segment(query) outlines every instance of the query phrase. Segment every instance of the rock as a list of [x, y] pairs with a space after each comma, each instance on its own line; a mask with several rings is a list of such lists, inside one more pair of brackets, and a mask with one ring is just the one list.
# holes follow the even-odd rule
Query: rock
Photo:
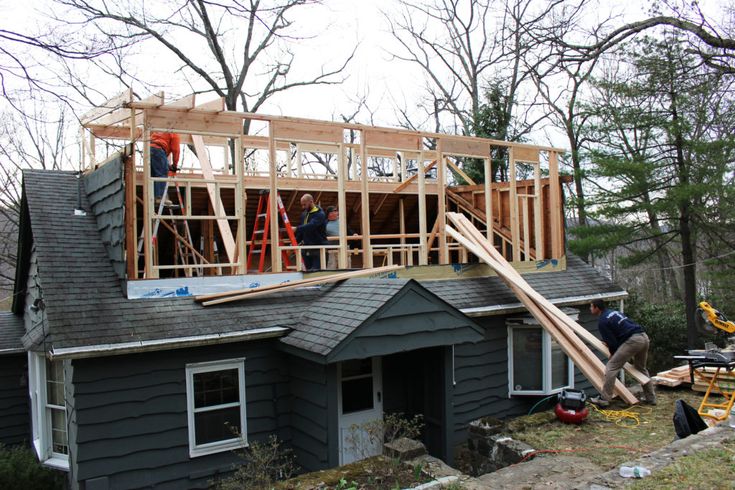
[[421, 442], [404, 437], [395, 440], [389, 443], [384, 444], [384, 449], [383, 453], [390, 458], [395, 458], [401, 461], [404, 461], [428, 454], [426, 448]]

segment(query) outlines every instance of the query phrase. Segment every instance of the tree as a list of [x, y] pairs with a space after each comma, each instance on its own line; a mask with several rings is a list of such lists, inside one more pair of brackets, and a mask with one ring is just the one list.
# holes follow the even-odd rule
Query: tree
[[696, 347], [698, 336], [696, 325], [698, 245], [707, 229], [706, 210], [720, 201], [722, 185], [733, 170], [732, 163], [735, 156], [735, 141], [732, 136], [732, 82], [720, 70], [713, 70], [687, 51], [685, 43], [675, 35], [662, 40], [647, 39], [630, 45], [623, 55], [631, 61], [632, 72], [627, 78], [618, 77], [613, 84], [597, 83], [613, 97], [595, 99], [598, 136], [595, 149], [595, 172], [599, 183], [609, 182], [608, 188], [600, 188], [596, 197], [597, 215], [606, 220], [614, 219], [613, 226], [597, 227], [594, 232], [600, 240], [609, 240], [608, 246], [641, 243], [632, 258], [639, 261], [656, 254], [664, 247], [677, 246], [687, 320], [689, 347]]
[[292, 79], [291, 73], [296, 57], [293, 46], [309, 37], [297, 32], [292, 16], [306, 7], [318, 5], [320, 0], [278, 0], [264, 4], [259, 0], [235, 1], [188, 0], [182, 3], [165, 2], [153, 9], [141, 0], [122, 4], [92, 0], [56, 0], [58, 4], [67, 7], [78, 23], [98, 30], [113, 44], [117, 45], [132, 41], [139, 43], [150, 40], [156, 43], [167, 56], [177, 60], [180, 65], [178, 71], [192, 87], [194, 93], [212, 93], [225, 98], [226, 109], [256, 112], [274, 95], [297, 87], [339, 83], [343, 81], [342, 73], [354, 55], [354, 50], [347, 56], [330, 67], [323, 65], [315, 73], [305, 78]]

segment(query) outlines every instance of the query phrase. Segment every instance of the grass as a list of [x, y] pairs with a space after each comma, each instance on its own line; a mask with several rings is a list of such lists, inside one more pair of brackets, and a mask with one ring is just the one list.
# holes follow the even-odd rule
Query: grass
[[735, 441], [729, 440], [716, 449], [710, 449], [679, 458], [676, 462], [642, 480], [636, 482], [628, 488], [634, 490], [651, 490], [663, 488], [694, 489], [735, 489]]
[[[676, 438], [673, 422], [674, 402], [679, 398], [697, 409], [703, 395], [687, 389], [676, 390], [661, 389], [658, 392], [658, 405], [654, 407], [648, 406], [633, 407], [628, 410], [632, 417], [614, 421], [588, 404], [590, 414], [586, 422], [577, 426], [565, 424], [558, 421], [548, 412], [518, 418], [510, 423], [509, 427], [514, 438], [525, 442], [538, 450], [554, 453], [570, 453], [590, 460], [604, 470], [611, 469], [635, 458], [639, 455], [654, 451], [667, 445]], [[608, 410], [625, 410], [624, 406], [613, 403]], [[732, 470], [730, 481], [735, 481], [735, 469]]]

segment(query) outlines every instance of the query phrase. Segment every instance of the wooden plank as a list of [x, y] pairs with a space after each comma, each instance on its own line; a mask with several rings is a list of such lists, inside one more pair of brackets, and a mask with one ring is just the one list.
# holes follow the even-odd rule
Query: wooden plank
[[472, 185], [476, 185], [476, 184], [473, 179], [466, 174], [460, 167], [449, 158], [447, 158], [447, 162], [452, 169], [462, 178], [465, 180], [467, 184]]
[[491, 170], [491, 160], [488, 158], [484, 158], [484, 194], [486, 234], [486, 237], [492, 244], [493, 240], [493, 231], [494, 223], [493, 214], [491, 189], [492, 189], [491, 181], [492, 177]]
[[[220, 112], [225, 111], [225, 100], [223, 96], [214, 100], [206, 102], [205, 103], [196, 105], [192, 110], [194, 111], [213, 112]], [[243, 127], [242, 120], [240, 122], [240, 126]]]
[[[235, 262], [236, 244], [228, 220], [223, 218], [216, 219], [227, 256], [229, 262]], [[193, 135], [193, 140], [197, 156], [200, 162], [200, 166], [205, 179], [214, 180], [215, 178], [202, 137], [197, 135]], [[208, 182], [206, 186], [209, 197], [216, 214], [221, 211], [224, 212], [224, 206], [219, 195], [218, 196], [216, 185]]]
[[439, 245], [439, 264], [444, 265], [449, 264], [449, 254], [445, 227], [446, 219], [445, 215], [446, 211], [446, 158], [443, 154], [442, 143], [439, 139], [438, 146], [438, 158], [439, 164], [437, 178], [439, 186], [439, 192], [437, 204], [437, 220], [439, 223], [438, 233]]
[[207, 112], [183, 111], [162, 107], [146, 110], [150, 128], [155, 130], [171, 132], [187, 132], [201, 135], [224, 135], [236, 137], [242, 133], [242, 118], [223, 112]]
[[517, 178], [515, 160], [514, 149], [512, 146], [509, 150], [510, 182], [510, 194], [509, 201], [511, 229], [512, 261], [520, 261], [520, 229], [518, 212], [517, 191]]
[[[427, 230], [427, 217], [426, 194], [425, 174], [426, 170], [424, 167], [424, 154], [421, 152], [417, 161], [417, 174], [414, 176], [418, 178], [418, 197], [419, 219], [419, 242], [420, 246], [419, 259], [419, 265], [427, 265], [428, 263]], [[432, 164], [436, 163], [435, 159]]]
[[143, 247], [144, 257], [144, 278], [150, 278], [154, 277], [153, 268], [152, 227], [152, 214], [154, 206], [154, 190], [151, 178], [150, 149], [150, 129], [144, 116], [143, 141], [143, 173], [144, 177], [143, 194], [143, 217], [144, 215], [143, 229], [144, 243]]
[[520, 196], [521, 204], [523, 231], [523, 236], [524, 256], [526, 261], [533, 260], [530, 251], [530, 227], [529, 218], [528, 200], [526, 196]]
[[137, 279], [137, 264], [138, 260], [137, 249], [136, 192], [134, 160], [132, 156], [128, 156], [124, 161], [125, 206], [125, 235], [127, 280], [133, 280]]
[[390, 130], [376, 129], [366, 129], [364, 133], [370, 141], [369, 148], [386, 148], [398, 150], [410, 150], [417, 151], [421, 149], [422, 137], [417, 134], [408, 134]]
[[[604, 366], [590, 350], [570, 330], [566, 336], [564, 330], [548, 312], [540, 307], [538, 303], [531, 299], [531, 294], [540, 295], [528, 286], [528, 291], [512, 277], [504, 264], [498, 262], [484, 249], [452, 228], [447, 226], [448, 233], [469, 250], [494, 268], [501, 278], [503, 278], [531, 313], [552, 336], [598, 391], [602, 390]], [[635, 404], [638, 400], [617, 380], [616, 385], [616, 392], [626, 403]]]
[[560, 185], [559, 176], [558, 157], [556, 151], [549, 154], [549, 205], [551, 236], [551, 258], [557, 258], [564, 255], [562, 212], [561, 192]]
[[[534, 301], [540, 304], [541, 307], [552, 313], [554, 317], [561, 322], [600, 352], [609, 358], [610, 354], [607, 346], [590, 332], [572, 320], [557, 307], [530, 287], [522, 277], [518, 271], [508, 264], [507, 271], [515, 280], [521, 282], [532, 292], [531, 296]], [[476, 243], [481, 243], [486, 252], [493, 257], [496, 262], [501, 264], [507, 263], [503, 257], [494, 248], [490, 242], [484, 242], [484, 238], [480, 232], [463, 215], [455, 213], [448, 213], [449, 219], [456, 224], [462, 224], [463, 228], [474, 239]], [[638, 381], [642, 384], [646, 384], [650, 380], [633, 366], [628, 363], [625, 366], [625, 370]]]
[[[271, 123], [269, 130], [269, 152], [268, 156], [269, 166], [269, 194], [268, 198], [269, 206], [270, 245], [271, 261], [271, 270], [274, 272], [282, 272], [282, 260], [279, 243], [279, 236], [280, 228], [277, 199], [278, 197], [278, 186], [277, 157], [275, 141], [275, 130]], [[296, 263], [301, 264], [300, 258], [296, 257]], [[264, 240], [269, 237], [262, 236]]]
[[542, 193], [540, 165], [534, 165], [534, 195], [533, 199], [534, 229], [534, 239], [535, 259], [540, 260], [544, 258], [543, 236], [542, 219], [543, 214], [542, 207]]
[[338, 150], [337, 161], [338, 169], [337, 167], [338, 187], [337, 192], [339, 219], [339, 240], [338, 267], [341, 269], [347, 269], [347, 261], [348, 245], [346, 236], [347, 234], [347, 215], [346, 211], [347, 207], [346, 200], [345, 182], [347, 178], [347, 172], [344, 146], [340, 145]]
[[328, 275], [287, 283], [256, 288], [233, 291], [226, 293], [218, 293], [218, 295], [210, 295], [198, 296], [194, 299], [198, 301], [203, 301], [203, 306], [208, 306], [246, 299], [258, 297], [277, 292], [292, 290], [308, 286], [331, 283], [354, 278], [389, 273], [405, 268], [399, 265], [365, 269], [360, 270]]
[[[394, 193], [400, 192], [410, 185], [410, 184], [419, 177], [418, 171], [417, 173], [408, 178], [404, 182], [397, 186], [393, 190]], [[432, 169], [437, 164], [437, 160], [433, 160], [430, 164], [426, 166], [424, 170], [424, 174]], [[423, 167], [423, 160], [422, 162], [419, 168]]]
[[176, 108], [191, 109], [195, 107], [195, 94], [190, 94], [190, 95], [183, 97], [172, 102], [167, 103], [164, 107], [169, 108]]
[[[244, 178], [244, 158], [242, 145], [236, 143], [241, 140], [242, 134], [234, 141], [234, 171], [237, 183], [234, 190], [235, 194], [235, 213], [238, 217], [237, 226], [236, 249], [239, 265], [238, 269], [235, 273], [242, 274], [247, 274], [247, 240], [246, 236], [247, 198], [243, 184]], [[224, 150], [225, 156], [230, 154], [229, 147], [225, 146]], [[187, 191], [187, 197], [189, 198], [191, 193]], [[186, 209], [191, 209], [188, 205]]]
[[368, 161], [366, 131], [362, 132], [360, 142], [361, 183], [361, 231], [363, 236], [362, 240], [363, 256], [363, 267], [373, 268], [373, 259], [370, 240], [370, 214], [369, 191], [369, 179], [368, 170], [369, 166]]
[[83, 126], [88, 124], [117, 108], [121, 107], [126, 103], [131, 102], [133, 98], [132, 88], [129, 87], [114, 97], [106, 101], [102, 104], [88, 111], [80, 117], [80, 121]]
[[528, 163], [539, 163], [539, 149], [530, 147], [518, 146], [512, 146], [515, 161], [518, 161]]
[[271, 122], [274, 133], [276, 139], [294, 142], [302, 141], [305, 142], [324, 142], [338, 144], [343, 143], [343, 130], [341, 127], [326, 123], [311, 122], [292, 120], [287, 121], [275, 121]]
[[488, 157], [490, 153], [490, 146], [488, 142], [484, 140], [472, 138], [461, 138], [443, 135], [439, 139], [441, 140], [443, 147], [443, 152], [448, 155], [466, 156], [471, 157], [482, 158], [484, 159]]

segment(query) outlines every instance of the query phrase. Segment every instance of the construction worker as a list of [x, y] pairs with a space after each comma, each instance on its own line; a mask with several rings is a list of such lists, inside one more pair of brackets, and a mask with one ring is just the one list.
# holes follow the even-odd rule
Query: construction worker
[[[339, 210], [334, 206], [328, 206], [326, 209], [326, 216], [327, 220], [326, 227], [326, 233], [328, 237], [334, 236], [339, 237]], [[327, 270], [337, 270], [339, 250], [328, 250], [328, 259]], [[351, 255], [347, 255], [347, 260], [346, 267], [351, 269]], [[347, 235], [357, 235], [348, 226], [347, 231]]]
[[[151, 134], [150, 149], [150, 155], [151, 177], [167, 177], [169, 170], [176, 172], [178, 166], [180, 154], [180, 136], [174, 133], [169, 133], [155, 132]], [[171, 206], [172, 203], [168, 197], [163, 195], [166, 188], [166, 182], [154, 182], [154, 194], [157, 207], [163, 198], [164, 206]], [[172, 154], [172, 165], [169, 167], [168, 155]]]
[[[647, 377], [649, 376], [646, 366], [649, 344], [649, 339], [644, 328], [617, 311], [608, 309], [602, 299], [594, 299], [590, 305], [590, 311], [593, 315], [598, 316], [598, 327], [603, 340], [610, 351], [610, 357], [605, 368], [604, 382], [600, 396], [591, 398], [589, 401], [601, 407], [607, 407], [613, 395], [614, 385], [619, 373], [627, 361], [631, 361], [636, 368]], [[656, 397], [653, 382], [649, 382], [642, 386], [644, 397], [642, 402], [656, 406]]]
[[[309, 194], [304, 194], [300, 200], [303, 211], [301, 215], [300, 224], [295, 231], [296, 240], [302, 245], [325, 245], [328, 243], [326, 235], [326, 216], [323, 210], [318, 206], [314, 202], [313, 196]], [[306, 270], [321, 270], [320, 250], [316, 249], [301, 250]]]

